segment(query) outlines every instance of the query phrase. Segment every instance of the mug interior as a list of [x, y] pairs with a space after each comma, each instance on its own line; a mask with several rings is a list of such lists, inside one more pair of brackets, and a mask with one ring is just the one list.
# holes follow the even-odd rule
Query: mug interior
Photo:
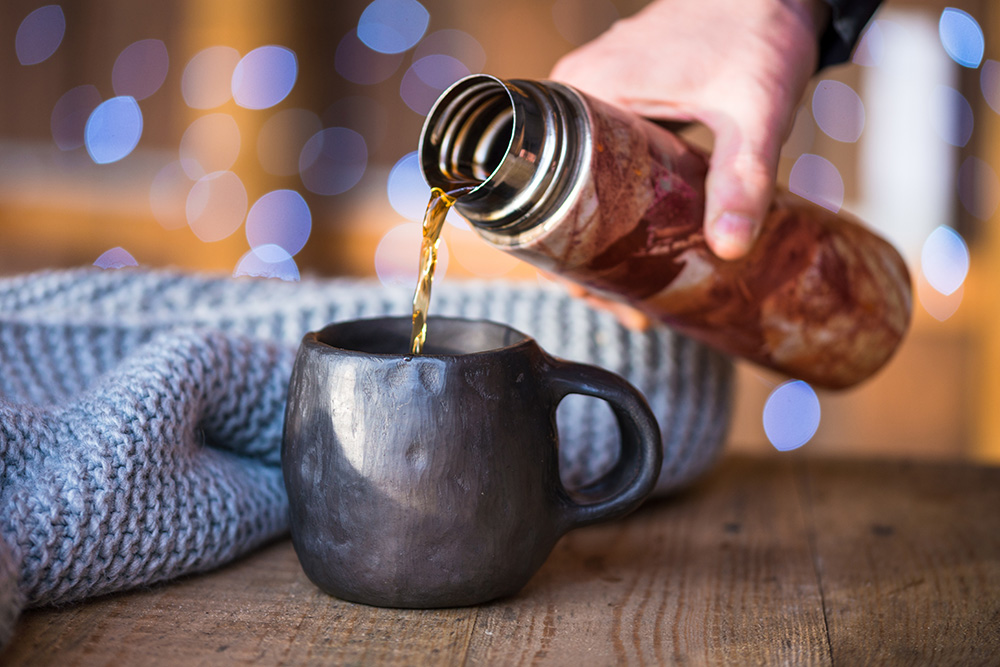
[[[430, 316], [428, 320], [427, 336], [421, 356], [472, 354], [511, 346], [529, 339], [526, 335], [502, 324], [483, 320], [470, 320]], [[319, 343], [369, 354], [410, 355], [412, 319], [408, 317], [396, 317], [348, 321], [330, 325], [317, 333], [316, 339]]]

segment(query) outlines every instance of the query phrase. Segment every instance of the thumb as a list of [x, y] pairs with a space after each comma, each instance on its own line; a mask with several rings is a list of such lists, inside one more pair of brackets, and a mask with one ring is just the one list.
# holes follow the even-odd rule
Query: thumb
[[780, 133], [766, 129], [737, 126], [734, 122], [726, 122], [723, 127], [713, 127], [716, 138], [706, 182], [705, 234], [707, 243], [716, 255], [723, 259], [734, 259], [744, 256], [754, 243], [773, 197], [780, 144]]

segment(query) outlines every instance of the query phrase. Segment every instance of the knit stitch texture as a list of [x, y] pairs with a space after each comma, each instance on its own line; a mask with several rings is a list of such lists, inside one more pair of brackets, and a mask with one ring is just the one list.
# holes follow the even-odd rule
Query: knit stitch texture
[[[335, 321], [383, 315], [409, 315], [411, 291], [361, 280], [305, 280], [297, 283], [163, 271], [83, 269], [32, 274], [0, 280], [0, 647], [9, 638], [22, 608], [64, 603], [211, 569], [250, 551], [287, 530], [287, 501], [280, 471], [280, 447], [287, 382], [301, 335]], [[623, 328], [612, 315], [570, 298], [558, 287], [504, 282], [452, 282], [436, 287], [431, 313], [503, 322], [535, 338], [547, 352], [565, 359], [598, 365], [622, 375], [646, 395], [663, 431], [664, 463], [656, 493], [670, 493], [700, 476], [717, 457], [729, 426], [731, 361], [661, 326], [642, 333]], [[558, 409], [561, 471], [567, 484], [584, 483], [609, 469], [618, 451], [618, 428], [612, 411], [594, 398], [572, 395]]]

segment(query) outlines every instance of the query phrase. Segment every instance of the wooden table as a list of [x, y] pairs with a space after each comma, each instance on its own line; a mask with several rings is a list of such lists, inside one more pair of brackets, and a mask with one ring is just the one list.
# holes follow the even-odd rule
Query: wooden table
[[0, 665], [60, 665], [388, 664], [561, 665], [675, 664], [1000, 665], [1000, 469], [961, 464], [813, 460], [795, 453], [765, 458], [728, 457], [708, 478], [681, 496], [651, 502], [623, 521], [579, 530], [562, 539], [541, 571], [518, 596], [473, 608], [428, 611], [380, 609], [343, 602], [319, 592], [302, 574], [289, 541], [283, 540], [221, 570], [146, 590], [110, 596], [62, 609], [26, 611]]

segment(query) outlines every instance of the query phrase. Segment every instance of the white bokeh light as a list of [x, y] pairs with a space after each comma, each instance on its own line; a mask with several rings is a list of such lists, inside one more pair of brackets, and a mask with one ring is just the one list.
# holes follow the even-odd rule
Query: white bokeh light
[[298, 63], [294, 52], [284, 46], [266, 45], [255, 49], [246, 54], [234, 68], [232, 78], [232, 96], [236, 103], [245, 108], [258, 110], [272, 107], [286, 98], [294, 86], [298, 72]]
[[310, 235], [312, 224], [312, 215], [307, 203], [299, 193], [292, 190], [283, 189], [270, 192], [259, 198], [250, 209], [246, 221], [246, 236], [252, 249], [268, 246], [280, 247], [287, 255], [294, 256], [304, 247]]
[[806, 153], [800, 156], [793, 165], [789, 177], [789, 190], [802, 197], [834, 212], [838, 212], [843, 204], [845, 193], [843, 180], [837, 168], [828, 160], [818, 155]]
[[773, 446], [781, 452], [796, 449], [807, 443], [815, 434], [820, 424], [821, 414], [820, 402], [814, 390], [806, 383], [800, 380], [792, 380], [782, 384], [772, 391], [765, 403], [762, 418], [766, 435]]
[[210, 173], [199, 179], [192, 187], [188, 195], [185, 209], [189, 226], [196, 236], [204, 242], [215, 242], [226, 238], [233, 234], [242, 224], [247, 211], [248, 199], [245, 187], [237, 175], [228, 171]]
[[[417, 281], [419, 270], [419, 257], [422, 238], [422, 229], [420, 224], [409, 222], [392, 227], [381, 239], [376, 249], [374, 259], [376, 275], [384, 286], [401, 286], [413, 289]], [[446, 275], [449, 255], [447, 243], [442, 238], [438, 247], [436, 267], [434, 277], [438, 281]]]
[[234, 48], [219, 45], [206, 48], [194, 55], [184, 69], [181, 84], [182, 95], [187, 105], [196, 109], [212, 109], [224, 104], [232, 98], [232, 81], [233, 73], [240, 60], [240, 53]]
[[921, 270], [928, 283], [935, 289], [945, 295], [949, 295], [961, 287], [968, 273], [970, 265], [970, 254], [964, 239], [953, 229], [942, 225], [933, 230], [924, 243], [921, 253]]
[[865, 112], [863, 103], [859, 95], [848, 85], [836, 80], [823, 80], [818, 83], [812, 98], [812, 112], [817, 125], [822, 131], [835, 140], [847, 143], [856, 142], [861, 136], [865, 123]]

